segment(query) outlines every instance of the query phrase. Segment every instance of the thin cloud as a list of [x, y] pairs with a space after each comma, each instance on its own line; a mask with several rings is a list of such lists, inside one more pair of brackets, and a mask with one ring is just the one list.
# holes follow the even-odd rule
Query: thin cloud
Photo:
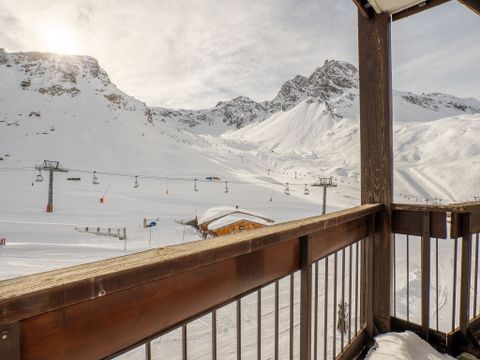
[[[219, 2], [215, 0], [113, 1], [74, 0], [68, 2], [57, 0], [20, 0], [14, 1], [0, 0], [1, 14], [9, 14], [10, 26], [0, 15], [0, 43], [13, 50], [46, 50], [45, 40], [41, 38], [42, 28], [60, 18], [75, 35], [75, 48], [78, 53], [96, 57], [119, 88], [151, 105], [179, 108], [200, 108], [214, 106], [217, 102], [241, 95], [248, 96], [258, 101], [273, 98], [283, 83], [298, 74], [308, 75], [329, 57], [357, 63], [357, 12], [351, 1], [285, 0], [227, 0]], [[411, 91], [442, 91], [464, 96], [480, 97], [480, 89], [472, 82], [478, 71], [479, 46], [475, 35], [480, 28], [478, 17], [474, 19], [459, 4], [444, 5], [426, 13], [393, 25], [394, 45], [394, 86]], [[456, 62], [457, 66], [448, 66], [450, 62]]]

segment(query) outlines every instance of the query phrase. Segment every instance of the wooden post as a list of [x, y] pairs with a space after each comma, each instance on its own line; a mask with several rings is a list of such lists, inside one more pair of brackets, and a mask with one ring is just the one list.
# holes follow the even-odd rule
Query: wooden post
[[302, 236], [300, 239], [300, 249], [301, 253], [300, 257], [301, 265], [301, 277], [300, 300], [300, 360], [311, 360], [311, 349], [312, 307], [312, 272], [311, 251], [310, 240], [309, 236]]
[[430, 241], [431, 243], [430, 234], [430, 226], [431, 212], [423, 212], [422, 227], [421, 250], [421, 322], [423, 335], [428, 342], [429, 336], [430, 300]]
[[376, 227], [375, 215], [370, 215], [368, 222], [368, 235], [364, 249], [365, 255], [366, 255], [364, 264], [365, 270], [362, 276], [365, 276], [365, 280], [363, 290], [365, 293], [362, 299], [365, 303], [363, 307], [364, 318], [366, 329], [369, 334], [375, 334], [374, 310], [373, 307], [375, 293], [374, 284], [374, 263], [375, 265], [374, 256], [374, 251]]
[[358, 19], [359, 76], [360, 84], [360, 127], [361, 161], [361, 198], [362, 204], [371, 203], [384, 203], [384, 209], [377, 218], [373, 250], [373, 257], [367, 255], [367, 260], [373, 258], [374, 262], [373, 266], [367, 266], [373, 273], [373, 319], [376, 329], [382, 333], [390, 330], [391, 283], [391, 207], [393, 196], [392, 118], [391, 50], [390, 41], [391, 17], [387, 14], [379, 14], [367, 19], [359, 12]]
[[460, 331], [466, 336], [470, 317], [470, 302], [471, 280], [471, 252], [472, 234], [470, 230], [471, 218], [471, 213], [465, 213], [461, 215], [462, 222], [462, 242], [461, 265], [460, 290], [460, 301], [459, 324]]

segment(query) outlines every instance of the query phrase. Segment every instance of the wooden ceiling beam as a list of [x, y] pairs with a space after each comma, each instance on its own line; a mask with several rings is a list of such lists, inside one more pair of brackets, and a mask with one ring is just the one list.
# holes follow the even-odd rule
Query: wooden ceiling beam
[[458, 0], [461, 4], [465, 6], [474, 12], [478, 15], [480, 15], [480, 0]]
[[366, 19], [370, 19], [372, 14], [371, 13], [372, 8], [368, 6], [370, 6], [367, 0], [353, 0], [354, 4], [358, 7], [358, 10], [362, 16]]
[[[443, 4], [448, 2], [451, 0], [427, 0], [423, 2], [412, 7], [411, 7], [399, 12], [392, 15], [392, 20], [394, 21], [402, 19], [407, 17], [421, 12]], [[479, 2], [476, 0], [470, 0], [473, 2]]]

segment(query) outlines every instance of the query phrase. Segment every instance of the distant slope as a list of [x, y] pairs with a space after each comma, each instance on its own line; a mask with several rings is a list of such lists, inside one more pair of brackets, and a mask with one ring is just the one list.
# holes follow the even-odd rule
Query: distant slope
[[[442, 119], [420, 122], [394, 122], [394, 153], [398, 184], [397, 193], [405, 193], [410, 191], [416, 194], [429, 195], [451, 200], [471, 198], [473, 193], [480, 188], [480, 179], [478, 175], [480, 167], [480, 113], [451, 116]], [[327, 104], [319, 99], [308, 98], [289, 110], [275, 114], [266, 120], [251, 124], [240, 129], [224, 133], [221, 137], [229, 146], [255, 149], [260, 154], [268, 154], [276, 159], [275, 163], [284, 168], [290, 168], [307, 157], [326, 175], [358, 177], [360, 168], [359, 124], [357, 119], [337, 116], [331, 113]]]

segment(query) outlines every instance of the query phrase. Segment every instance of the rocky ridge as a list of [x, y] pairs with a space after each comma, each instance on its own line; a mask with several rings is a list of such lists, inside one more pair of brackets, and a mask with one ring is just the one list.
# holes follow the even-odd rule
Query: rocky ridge
[[[317, 68], [309, 77], [298, 75], [284, 83], [274, 99], [267, 101], [257, 102], [247, 97], [241, 96], [228, 101], [219, 102], [214, 108], [199, 110], [175, 110], [164, 108], [154, 108], [154, 113], [159, 120], [171, 120], [186, 125], [190, 128], [203, 127], [203, 132], [208, 132], [211, 127], [220, 125], [221, 132], [227, 128], [240, 128], [251, 123], [262, 121], [279, 111], [288, 111], [306, 99], [310, 102], [319, 102], [325, 104], [325, 112], [335, 118], [356, 117], [358, 112], [358, 94], [359, 84], [357, 67], [347, 62], [332, 60], [327, 60], [322, 66]], [[471, 98], [465, 99], [439, 93], [427, 93], [417, 94], [409, 92], [394, 91], [393, 97], [394, 105], [394, 110], [398, 110], [395, 117], [397, 121], [430, 121], [446, 116], [458, 115], [463, 113], [471, 114], [480, 112], [480, 101]]]

